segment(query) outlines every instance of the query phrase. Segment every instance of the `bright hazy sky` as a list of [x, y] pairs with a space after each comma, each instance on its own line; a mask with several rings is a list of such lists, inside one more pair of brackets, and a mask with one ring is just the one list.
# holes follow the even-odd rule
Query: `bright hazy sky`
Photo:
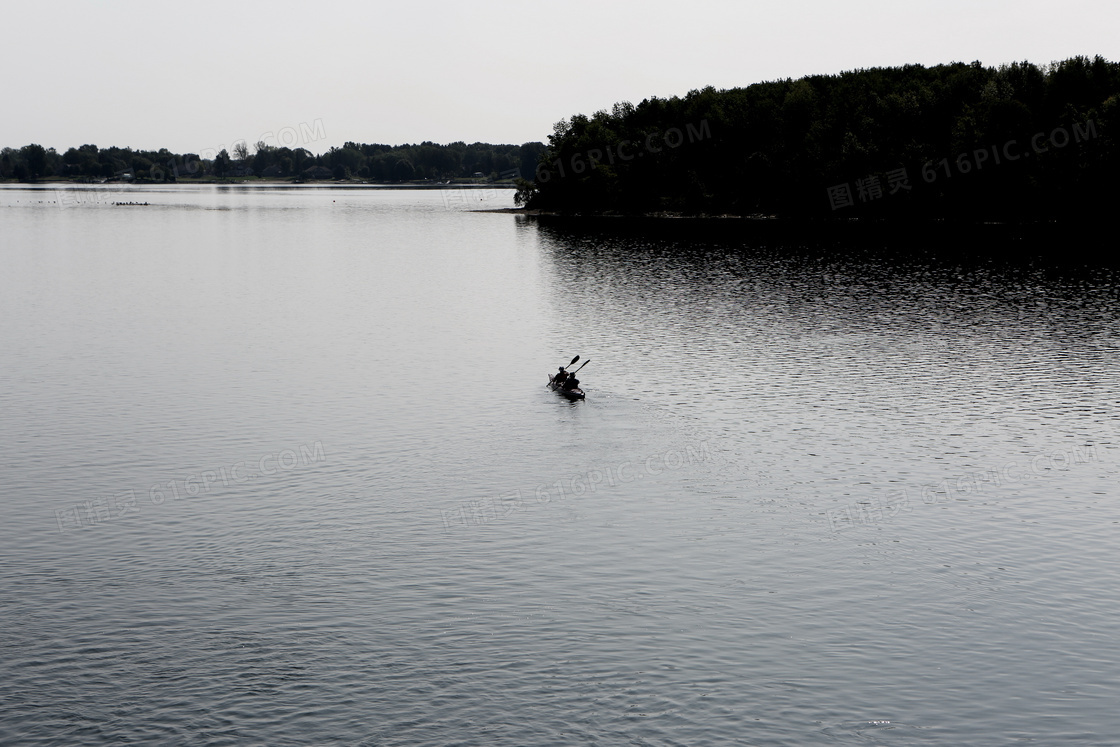
[[1024, 60], [1041, 64], [1082, 54], [1120, 60], [1120, 1], [1092, 0], [1070, 3], [1030, 0], [797, 0], [765, 3], [712, 0], [614, 2], [610, 0], [366, 2], [339, 0], [307, 2], [152, 2], [6, 0], [0, 8], [3, 86], [0, 147], [37, 143], [62, 150], [85, 143], [190, 152], [228, 148], [237, 140], [285, 139], [318, 154], [348, 140], [397, 144], [427, 140], [507, 143], [546, 140], [553, 123], [576, 113], [590, 114], [619, 101], [678, 95], [709, 85], [728, 89], [766, 80], [871, 67], [981, 60], [985, 66]]

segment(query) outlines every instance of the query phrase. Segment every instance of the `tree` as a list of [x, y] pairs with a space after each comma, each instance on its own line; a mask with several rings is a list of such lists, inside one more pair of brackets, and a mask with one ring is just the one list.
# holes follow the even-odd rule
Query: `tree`
[[230, 158], [228, 152], [224, 149], [222, 149], [215, 158], [213, 164], [213, 170], [215, 175], [221, 177], [225, 175], [229, 169], [230, 165]]
[[517, 206], [529, 206], [537, 191], [534, 183], [523, 178], [518, 178], [516, 182], [517, 187], [514, 196], [514, 201]]
[[303, 171], [307, 168], [314, 165], [314, 156], [307, 150], [303, 148], [297, 148], [284, 153], [286, 149], [282, 149], [280, 155], [282, 157], [286, 155], [292, 159], [292, 168], [289, 173], [298, 173]]
[[237, 142], [233, 146], [233, 154], [237, 159], [238, 161], [245, 162], [249, 156], [249, 147], [246, 141], [242, 140]]
[[275, 161], [275, 154], [277, 149], [273, 146], [269, 146], [262, 141], [258, 141], [256, 145], [256, 152], [253, 158], [252, 166], [256, 174], [260, 175], [263, 171], [271, 166]]
[[519, 170], [522, 177], [528, 179], [532, 179], [535, 173], [541, 155], [545, 149], [544, 144], [539, 142], [529, 142], [523, 144], [518, 148]]
[[144, 178], [148, 178], [153, 164], [149, 159], [139, 156], [134, 156], [131, 161], [130, 165], [133, 171], [134, 177], [138, 179]]
[[29, 178], [38, 178], [46, 173], [47, 165], [47, 151], [43, 146], [36, 144], [30, 144], [21, 148], [21, 155], [26, 165]]
[[413, 165], [408, 161], [404, 159], [399, 159], [393, 168], [393, 174], [396, 181], [407, 181], [413, 177], [414, 169]]
[[198, 154], [192, 153], [186, 153], [182, 155], [181, 164], [178, 169], [178, 176], [200, 176], [200, 170], [201, 160]]

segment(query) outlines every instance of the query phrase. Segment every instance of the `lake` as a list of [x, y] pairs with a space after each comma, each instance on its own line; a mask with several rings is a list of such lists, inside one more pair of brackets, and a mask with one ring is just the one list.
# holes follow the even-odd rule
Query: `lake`
[[[1120, 299], [1116, 270], [993, 250], [988, 241], [890, 235], [820, 239], [686, 221], [574, 221], [475, 211], [512, 206], [512, 191], [177, 185], [43, 188], [0, 186], [0, 615], [0, 743], [28, 745], [173, 744], [208, 745], [709, 745], [1114, 744], [1120, 729], [1120, 506], [1117, 502]], [[579, 353], [585, 401], [569, 402], [545, 388], [546, 375]]]

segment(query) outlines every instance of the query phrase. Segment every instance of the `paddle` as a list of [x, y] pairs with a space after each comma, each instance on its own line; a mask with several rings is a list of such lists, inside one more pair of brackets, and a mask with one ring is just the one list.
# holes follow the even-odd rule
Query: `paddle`
[[575, 379], [575, 374], [590, 362], [589, 358], [578, 368], [574, 371], [570, 372], [568, 377], [562, 385], [565, 391], [576, 388], [570, 385]]
[[[570, 362], [567, 367], [569, 367], [573, 365], [580, 359], [580, 355], [576, 355]], [[550, 376], [550, 380], [546, 386], [550, 386], [553, 382]]]

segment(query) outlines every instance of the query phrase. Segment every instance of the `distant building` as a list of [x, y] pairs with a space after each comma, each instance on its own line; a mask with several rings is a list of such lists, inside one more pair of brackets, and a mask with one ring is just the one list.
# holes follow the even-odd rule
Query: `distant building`
[[302, 174], [305, 179], [316, 179], [329, 180], [333, 179], [333, 172], [328, 168], [321, 166], [314, 166], [303, 171]]

